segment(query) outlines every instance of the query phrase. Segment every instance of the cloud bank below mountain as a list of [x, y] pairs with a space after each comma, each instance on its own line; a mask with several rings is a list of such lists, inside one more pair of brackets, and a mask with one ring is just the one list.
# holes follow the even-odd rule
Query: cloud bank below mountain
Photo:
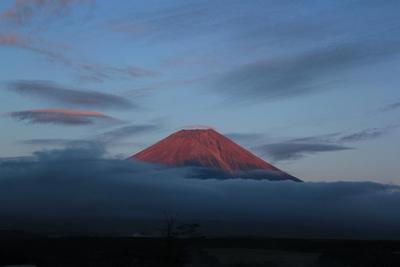
[[95, 231], [132, 233], [142, 231], [157, 231], [166, 212], [176, 215], [178, 219], [200, 223], [205, 234], [238, 236], [257, 235], [285, 237], [360, 238], [400, 238], [398, 204], [400, 200], [400, 186], [367, 182], [322, 182], [302, 183], [239, 179], [210, 179], [204, 180], [188, 178], [191, 169], [169, 168], [161, 166], [106, 158], [104, 149], [101, 145], [89, 144], [85, 147], [69, 147], [65, 149], [35, 152], [32, 157], [0, 160], [0, 212], [2, 216], [0, 228], [7, 229], [70, 231]]

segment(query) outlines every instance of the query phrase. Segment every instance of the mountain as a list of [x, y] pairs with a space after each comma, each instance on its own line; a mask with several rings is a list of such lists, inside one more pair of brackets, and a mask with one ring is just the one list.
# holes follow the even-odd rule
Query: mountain
[[213, 177], [230, 178], [238, 177], [245, 178], [277, 180], [285, 180], [302, 181], [297, 178], [290, 175], [273, 166], [250, 152], [223, 135], [212, 129], [192, 129], [188, 130], [181, 130], [174, 133], [145, 149], [130, 157], [129, 160], [136, 160], [159, 164], [170, 165], [168, 166], [196, 167], [193, 176], [197, 176], [200, 178], [209, 178]]

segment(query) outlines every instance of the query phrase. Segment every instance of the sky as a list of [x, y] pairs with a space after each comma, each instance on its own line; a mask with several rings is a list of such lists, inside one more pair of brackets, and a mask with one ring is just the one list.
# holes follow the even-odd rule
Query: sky
[[400, 131], [400, 75], [400, 2], [392, 0], [332, 1], [257, 1], [176, 1], [34, 0], [2, 0], [0, 4], [0, 158], [26, 157], [37, 151], [53, 149], [86, 142], [98, 142], [105, 145], [108, 157], [125, 158], [179, 129], [195, 126], [212, 127], [276, 166], [306, 181], [373, 181], [383, 183], [399, 183]]

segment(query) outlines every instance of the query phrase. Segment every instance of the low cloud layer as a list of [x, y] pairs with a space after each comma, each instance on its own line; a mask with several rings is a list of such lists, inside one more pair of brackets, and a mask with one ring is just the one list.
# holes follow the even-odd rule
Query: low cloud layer
[[92, 144], [85, 147], [70, 147], [64, 150], [57, 150], [36, 152], [31, 158], [0, 160], [0, 211], [2, 215], [1, 228], [13, 229], [59, 231], [99, 231], [133, 233], [141, 231], [156, 232], [162, 222], [165, 213], [174, 214], [180, 220], [201, 223], [204, 233], [220, 235], [257, 235], [288, 237], [374, 238], [400, 238], [398, 205], [400, 198], [400, 187], [396, 185], [388, 185], [369, 182], [297, 183], [288, 181], [284, 182], [277, 182], [237, 179], [222, 180], [214, 179], [201, 180], [187, 178], [191, 169], [176, 169], [130, 161], [109, 159], [104, 158], [105, 149], [101, 146]]
[[97, 123], [115, 123], [119, 121], [116, 119], [101, 113], [93, 111], [85, 111], [65, 109], [37, 109], [35, 110], [30, 110], [18, 111], [9, 113], [9, 116], [15, 119], [22, 121], [26, 121], [30, 123], [47, 124], [75, 125], [87, 125]]
[[85, 107], [115, 108], [119, 109], [124, 108], [130, 108], [134, 105], [127, 99], [117, 95], [93, 91], [85, 91], [62, 87], [54, 83], [47, 81], [15, 81], [8, 84], [8, 89], [20, 94], [53, 101], [57, 103], [66, 104], [82, 107], [87, 106]]

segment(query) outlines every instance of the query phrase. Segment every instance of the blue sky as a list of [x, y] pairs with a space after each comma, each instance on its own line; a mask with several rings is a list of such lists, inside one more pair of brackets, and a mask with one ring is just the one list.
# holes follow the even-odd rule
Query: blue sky
[[106, 144], [110, 155], [128, 156], [178, 129], [192, 125], [202, 125], [213, 127], [289, 173], [309, 181], [334, 180], [367, 180], [398, 183], [400, 174], [397, 166], [400, 153], [399, 131], [400, 93], [398, 88], [400, 64], [400, 3], [395, 1], [179, 1], [7, 0], [0, 3], [0, 89], [1, 157], [27, 156], [34, 151], [80, 142], [97, 141]]

